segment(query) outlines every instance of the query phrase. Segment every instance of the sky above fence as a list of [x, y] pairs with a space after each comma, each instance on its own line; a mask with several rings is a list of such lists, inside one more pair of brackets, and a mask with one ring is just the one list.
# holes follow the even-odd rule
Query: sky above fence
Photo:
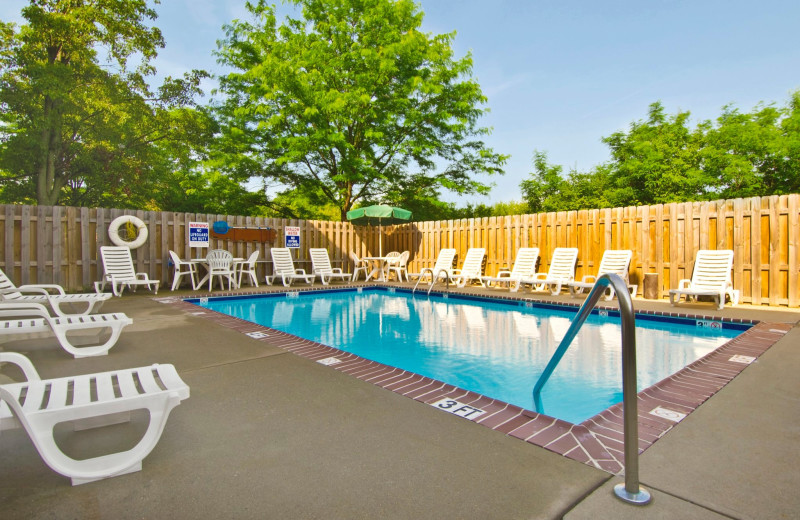
[[[491, 179], [496, 185], [490, 196], [459, 199], [445, 193], [444, 199], [462, 204], [470, 202], [490, 203], [520, 199], [519, 183], [529, 176], [534, 149], [548, 152], [550, 163], [585, 171], [609, 159], [608, 149], [600, 138], [628, 128], [631, 122], [646, 118], [649, 103], [661, 100], [670, 115], [683, 109], [692, 112], [692, 124], [719, 116], [723, 106], [730, 103], [747, 113], [760, 101], [785, 105], [791, 91], [800, 88], [800, 47], [796, 27], [800, 14], [800, 3], [795, 0], [767, 0], [759, 2], [728, 0], [614, 1], [610, 2], [519, 0], [417, 0], [425, 14], [422, 30], [433, 33], [457, 32], [454, 45], [457, 58], [472, 51], [475, 75], [488, 98], [491, 112], [482, 122], [495, 130], [486, 140], [498, 152], [512, 155], [504, 176]], [[214, 73], [225, 73], [212, 56], [217, 40], [224, 38], [223, 24], [235, 18], [246, 19], [245, 0], [162, 0], [156, 25], [162, 30], [167, 44], [154, 62], [161, 78], [201, 67]], [[20, 22], [19, 10], [29, 2], [22, 0], [0, 1], [0, 20]], [[215, 85], [211, 80], [204, 85], [208, 92]]]

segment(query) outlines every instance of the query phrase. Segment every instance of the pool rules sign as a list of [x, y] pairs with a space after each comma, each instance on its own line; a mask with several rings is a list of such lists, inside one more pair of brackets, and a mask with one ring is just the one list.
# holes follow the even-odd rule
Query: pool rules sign
[[287, 226], [284, 228], [285, 242], [285, 248], [300, 248], [300, 227]]

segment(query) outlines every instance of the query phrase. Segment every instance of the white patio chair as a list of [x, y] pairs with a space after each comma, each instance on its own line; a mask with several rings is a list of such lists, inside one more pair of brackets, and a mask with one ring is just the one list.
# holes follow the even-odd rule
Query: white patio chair
[[340, 267], [332, 268], [327, 250], [323, 248], [309, 248], [312, 264], [312, 271], [315, 276], [319, 276], [323, 285], [328, 285], [332, 279], [339, 279], [344, 282], [348, 282], [352, 281], [352, 275], [344, 272]]
[[446, 274], [452, 281], [452, 274], [453, 272], [452, 265], [457, 252], [452, 248], [445, 248], [440, 250], [434, 265], [430, 270], [424, 269], [418, 273], [407, 273], [408, 278], [421, 278], [427, 275], [433, 277], [431, 283], [434, 283], [441, 278], [444, 279], [441, 275]]
[[477, 280], [485, 288], [485, 284], [482, 278], [482, 264], [485, 254], [485, 248], [470, 248], [467, 252], [463, 263], [461, 269], [454, 269], [452, 279], [457, 283], [458, 287], [465, 287], [468, 282]]
[[[0, 303], [0, 337], [7, 336], [36, 334], [41, 333], [51, 333], [55, 335], [62, 348], [77, 358], [103, 355], [107, 354], [109, 349], [115, 345], [124, 327], [131, 324], [132, 320], [122, 313], [62, 316], [52, 317], [43, 305], [36, 303]], [[67, 335], [80, 331], [90, 331], [97, 330], [97, 341], [93, 343], [76, 342], [78, 338], [72, 339]], [[105, 341], [101, 342], [102, 332], [107, 329], [111, 334]], [[82, 334], [80, 339], [85, 340], [86, 335]]]
[[407, 262], [410, 255], [410, 251], [405, 251], [397, 257], [397, 260], [391, 263], [387, 263], [387, 280], [390, 273], [395, 273], [398, 281], [403, 281], [403, 277], [405, 274], [406, 281], [409, 281], [407, 270]]
[[739, 299], [739, 291], [732, 288], [731, 273], [733, 261], [733, 250], [699, 250], [696, 256], [691, 279], [681, 279], [678, 288], [669, 290], [670, 302], [673, 307], [683, 295], [687, 302], [690, 298], [697, 302], [697, 296], [712, 296], [720, 311], [724, 308], [726, 296], [730, 298], [731, 304], [736, 305]]
[[233, 255], [227, 250], [216, 249], [210, 251], [206, 257], [206, 263], [208, 270], [209, 291], [212, 290], [213, 281], [215, 277], [219, 277], [220, 288], [224, 290], [224, 280], [228, 279], [228, 289], [237, 288], [234, 269], [233, 268]]
[[250, 284], [255, 287], [259, 287], [256, 274], [256, 262], [261, 252], [257, 250], [250, 254], [247, 260], [235, 264], [234, 269], [237, 273], [237, 283], [238, 287], [242, 287], [242, 279], [245, 274], [249, 275]]
[[[27, 381], [0, 384], [0, 431], [22, 427], [26, 431], [43, 460], [54, 471], [71, 479], [72, 485], [78, 485], [141, 470], [143, 460], [158, 443], [171, 410], [190, 395], [189, 388], [180, 378], [173, 365], [169, 364], [51, 379], [41, 379], [29, 359], [21, 354], [12, 352], [0, 352], [0, 363], [13, 363], [19, 367]], [[92, 428], [129, 421], [131, 410], [146, 409], [150, 412], [148, 428], [139, 442], [128, 450], [80, 460], [72, 458], [63, 452], [54, 439], [54, 428], [60, 423], [73, 422], [76, 430]]]
[[102, 293], [107, 283], [111, 283], [112, 291], [115, 296], [121, 296], [125, 286], [129, 287], [134, 291], [138, 285], [145, 285], [156, 294], [161, 280], [151, 280], [147, 274], [142, 272], [137, 273], [134, 267], [130, 249], [124, 246], [102, 246], [100, 251], [104, 269], [103, 281], [95, 282], [95, 289], [97, 293]]
[[285, 287], [290, 286], [294, 280], [302, 280], [309, 284], [313, 284], [315, 277], [313, 274], [306, 274], [305, 269], [295, 269], [290, 248], [271, 248], [270, 252], [272, 259], [273, 274], [265, 277], [266, 283], [271, 286], [276, 278], [280, 278]]
[[[0, 302], [49, 304], [55, 314], [59, 316], [74, 315], [84, 315], [99, 311], [105, 301], [111, 298], [111, 294], [67, 294], [60, 285], [52, 284], [29, 284], [17, 286], [10, 280], [4, 272], [0, 269]], [[66, 312], [61, 306], [66, 304], [71, 310], [75, 304], [86, 307], [82, 312]]]
[[360, 259], [358, 255], [355, 252], [351, 251], [349, 255], [354, 265], [354, 270], [351, 281], [355, 282], [358, 278], [358, 274], [363, 271], [365, 278], [367, 277], [369, 272], [368, 268], [369, 266], [367, 261]]
[[546, 290], [549, 286], [551, 294], [556, 295], [560, 293], [562, 286], [574, 280], [575, 266], [578, 253], [578, 248], [567, 248], [559, 247], [554, 249], [549, 269], [547, 273], [537, 273], [531, 277], [526, 277], [522, 279], [522, 283], [528, 283], [532, 284], [534, 289], [541, 291]]
[[174, 291], [180, 286], [181, 278], [184, 276], [188, 275], [191, 281], [192, 290], [197, 290], [197, 269], [195, 264], [196, 263], [182, 260], [174, 251], [169, 250], [169, 254], [175, 270], [174, 272], [171, 290]]
[[494, 287], [504, 283], [508, 289], [513, 292], [518, 292], [522, 279], [534, 276], [539, 255], [539, 248], [520, 248], [517, 252], [512, 270], [502, 270], [498, 272], [496, 276], [483, 276], [481, 279], [490, 287]]
[[[632, 250], [605, 250], [597, 271], [597, 276], [585, 275], [580, 282], [576, 281], [569, 282], [569, 288], [570, 292], [573, 297], [581, 293], [585, 290], [591, 290], [599, 277], [605, 274], [617, 274], [623, 279], [632, 295], [636, 295], [637, 285], [629, 283], [629, 269], [632, 256]], [[606, 291], [605, 300], [609, 300], [613, 299], [615, 292], [613, 288], [609, 286]]]

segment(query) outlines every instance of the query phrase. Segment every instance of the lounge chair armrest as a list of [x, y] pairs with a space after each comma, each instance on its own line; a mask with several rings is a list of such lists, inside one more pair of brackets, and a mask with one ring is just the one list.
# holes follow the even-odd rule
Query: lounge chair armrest
[[584, 277], [583, 275], [581, 282], [584, 283], [595, 283], [597, 278], [593, 275], [585, 275]]
[[64, 295], [66, 294], [64, 290], [60, 285], [52, 284], [28, 284], [26, 285], [18, 286], [16, 290], [20, 292], [30, 292], [42, 294], [52, 294], [48, 291], [52, 290], [55, 291], [55, 294]]
[[547, 273], [535, 273], [531, 279], [531, 280], [538, 281], [543, 281], [547, 280], [548, 276]]
[[501, 270], [500, 272], [499, 270], [496, 276], [497, 278], [506, 277], [510, 277], [512, 273], [508, 270]]
[[0, 352], [0, 363], [12, 363], [18, 366], [23, 373], [27, 381], [41, 380], [35, 368], [27, 357], [21, 354], [13, 352]]
[[306, 269], [299, 268], [294, 270], [294, 274], [306, 276], [307, 274], [305, 270]]
[[342, 270], [342, 268], [338, 267], [334, 268], [333, 267], [331, 272], [335, 274], [344, 274]]
[[681, 279], [679, 282], [678, 286], [678, 290], [683, 290], [688, 289], [691, 285], [691, 280], [687, 279]]
[[140, 273], [136, 273], [135, 275], [137, 279], [146, 280], [149, 278], [147, 273], [139, 272]]

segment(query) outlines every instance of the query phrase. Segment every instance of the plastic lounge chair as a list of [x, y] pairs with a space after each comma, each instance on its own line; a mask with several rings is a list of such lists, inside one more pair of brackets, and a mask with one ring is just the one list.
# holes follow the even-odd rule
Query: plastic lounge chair
[[725, 302], [726, 294], [730, 299], [732, 305], [737, 305], [739, 298], [739, 291], [732, 288], [731, 273], [733, 261], [733, 250], [701, 250], [697, 252], [691, 279], [681, 279], [678, 288], [669, 290], [670, 302], [673, 307], [683, 295], [687, 301], [691, 298], [696, 301], [698, 296], [712, 296], [719, 310], [723, 309]]
[[463, 263], [461, 269], [453, 269], [452, 276], [453, 281], [457, 282], [458, 287], [465, 287], [468, 282], [476, 280], [485, 288], [485, 284], [481, 277], [482, 264], [485, 254], [485, 248], [470, 248], [467, 252]]
[[102, 293], [105, 288], [106, 283], [111, 283], [112, 291], [115, 296], [121, 296], [125, 286], [129, 287], [134, 291], [138, 285], [145, 285], [156, 294], [161, 280], [151, 280], [147, 274], [142, 272], [136, 273], [134, 267], [130, 249], [124, 246], [102, 246], [100, 250], [104, 269], [103, 281], [95, 282], [95, 289], [97, 293]]
[[315, 276], [312, 274], [306, 274], [305, 269], [295, 269], [290, 250], [289, 248], [271, 248], [270, 252], [272, 259], [273, 275], [266, 275], [266, 284], [271, 285], [276, 278], [281, 278], [283, 285], [286, 287], [290, 286], [294, 280], [298, 279], [303, 280], [309, 284], [313, 284]]
[[368, 275], [368, 262], [359, 258], [355, 252], [351, 251], [349, 255], [351, 260], [354, 264], [354, 270], [351, 281], [355, 282], [358, 278], [359, 272], [363, 272], [366, 279]]
[[[636, 295], [637, 285], [629, 283], [629, 270], [632, 254], [632, 250], [605, 250], [596, 275], [585, 275], [580, 282], [575, 281], [569, 282], [569, 289], [572, 296], [582, 293], [585, 290], [591, 290], [599, 277], [605, 274], [617, 274], [623, 279], [632, 295]], [[612, 300], [615, 294], [613, 288], [609, 287], [606, 292], [605, 300]]]
[[409, 281], [407, 270], [407, 262], [410, 255], [410, 251], [405, 251], [400, 254], [396, 261], [391, 262], [387, 262], [387, 280], [390, 273], [395, 273], [398, 281], [403, 282], [403, 277], [405, 274], [406, 281]]
[[352, 282], [352, 275], [344, 272], [341, 268], [332, 268], [327, 250], [323, 248], [309, 248], [312, 264], [312, 271], [315, 276], [319, 276], [323, 285], [328, 285], [332, 279], [337, 278], [345, 282]]
[[447, 276], [452, 280], [452, 265], [456, 254], [456, 250], [451, 248], [440, 249], [436, 262], [430, 270], [425, 269], [418, 273], [407, 273], [408, 278], [421, 278], [427, 275], [432, 275], [433, 278], [431, 284], [440, 279], [441, 275], [446, 272]]
[[257, 250], [250, 254], [250, 255], [246, 261], [238, 262], [234, 265], [234, 270], [238, 273], [237, 278], [237, 283], [238, 287], [241, 287], [243, 275], [248, 274], [251, 285], [257, 287], [259, 286], [256, 274], [256, 262], [261, 251]]
[[533, 285], [534, 289], [541, 291], [546, 290], [549, 286], [551, 294], [556, 295], [560, 293], [562, 286], [574, 280], [575, 265], [578, 253], [578, 248], [563, 248], [559, 247], [554, 249], [549, 269], [547, 273], [537, 273], [533, 276], [529, 278], [523, 278], [522, 283], [529, 283]]
[[529, 278], [534, 276], [539, 255], [539, 248], [520, 248], [517, 252], [512, 270], [502, 270], [498, 272], [496, 276], [483, 276], [482, 279], [489, 287], [505, 284], [512, 292], [518, 291], [523, 278]]
[[[67, 294], [60, 285], [52, 284], [42, 284], [15, 286], [2, 270], [0, 270], [0, 302], [49, 304], [55, 314], [59, 316], [74, 315], [84, 315], [99, 311], [105, 301], [110, 298], [111, 294]], [[81, 312], [67, 312], [60, 307], [65, 304], [72, 306], [74, 304], [85, 305], [85, 309]], [[49, 291], [56, 291], [55, 295]], [[35, 293], [33, 294], [22, 294], [24, 293]]]
[[239, 287], [236, 283], [235, 274], [233, 267], [233, 256], [229, 251], [217, 249], [210, 251], [206, 257], [206, 264], [208, 268], [207, 278], [209, 283], [208, 288], [211, 292], [213, 283], [215, 277], [218, 277], [220, 281], [220, 288], [224, 288], [224, 280], [228, 279], [228, 290]]
[[170, 257], [175, 269], [171, 290], [173, 291], [180, 286], [181, 277], [188, 275], [191, 281], [192, 289], [197, 290], [197, 271], [195, 263], [182, 260], [174, 251], [170, 250], [169, 253]]
[[[0, 303], [0, 336], [10, 336], [22, 334], [32, 334], [52, 332], [56, 337], [62, 348], [77, 358], [103, 355], [107, 354], [109, 349], [115, 345], [124, 327], [131, 324], [132, 320], [122, 313], [64, 316], [52, 317], [43, 305], [35, 303]], [[97, 342], [93, 344], [78, 345], [68, 337], [68, 333], [97, 329], [98, 337]], [[104, 329], [110, 329], [110, 337], [101, 343], [99, 334]]]
[[[28, 358], [18, 353], [0, 351], [0, 362], [13, 363], [19, 367], [26, 378], [26, 382], [0, 384], [0, 431], [21, 427], [25, 429], [45, 463], [56, 472], [70, 478], [73, 486], [141, 470], [143, 460], [158, 443], [171, 410], [190, 395], [189, 388], [180, 378], [173, 365], [169, 364], [42, 380]], [[76, 429], [85, 429], [128, 421], [130, 411], [146, 408], [149, 412], [149, 425], [141, 440], [129, 450], [81, 460], [74, 459], [63, 452], [55, 442], [53, 431], [57, 424], [74, 420]]]

